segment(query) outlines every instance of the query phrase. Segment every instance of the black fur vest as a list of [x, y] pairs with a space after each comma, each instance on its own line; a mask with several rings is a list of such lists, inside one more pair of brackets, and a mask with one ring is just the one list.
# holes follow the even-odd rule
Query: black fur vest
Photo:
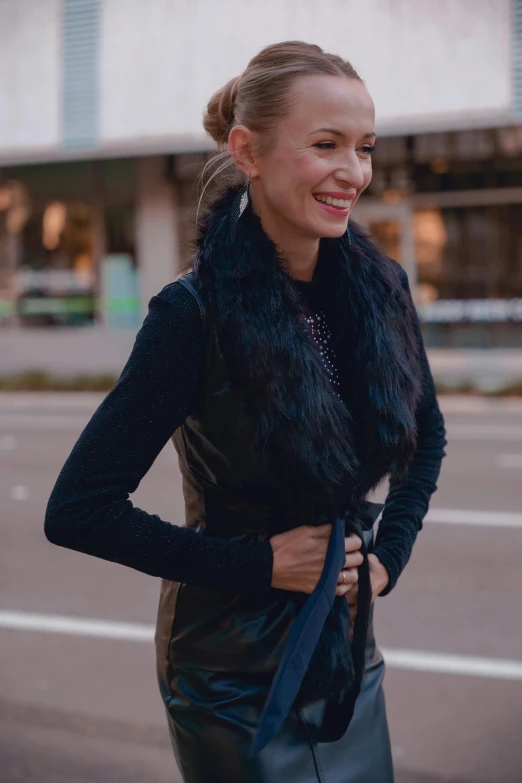
[[415, 313], [405, 274], [399, 264], [383, 255], [357, 224], [350, 222], [348, 232], [340, 239], [322, 239], [315, 276], [334, 340], [333, 345], [341, 373], [342, 399], [334, 394], [316, 348], [308, 336], [302, 320], [304, 304], [275, 247], [248, 204], [241, 215], [240, 203], [245, 190], [231, 189], [215, 202], [199, 230], [194, 268], [195, 280], [215, 328], [228, 374], [227, 388], [240, 392], [241, 406], [239, 421], [243, 436], [256, 448], [269, 455], [275, 481], [293, 504], [324, 509], [326, 515], [354, 506], [388, 474], [404, 474], [416, 444], [415, 415], [421, 392], [418, 340], [415, 331]]

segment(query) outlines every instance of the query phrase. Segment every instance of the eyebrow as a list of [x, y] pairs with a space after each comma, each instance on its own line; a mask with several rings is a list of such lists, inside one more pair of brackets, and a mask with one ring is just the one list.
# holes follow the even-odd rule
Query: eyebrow
[[[345, 138], [345, 134], [337, 129], [331, 128], [323, 127], [313, 131], [307, 135], [312, 135], [316, 133], [323, 132], [330, 133], [337, 136]], [[364, 134], [363, 138], [366, 139], [376, 137], [375, 132], [369, 132]]]

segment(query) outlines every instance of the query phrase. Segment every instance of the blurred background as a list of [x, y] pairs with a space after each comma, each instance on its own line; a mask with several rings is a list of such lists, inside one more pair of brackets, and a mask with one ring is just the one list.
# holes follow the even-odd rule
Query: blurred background
[[[201, 125], [202, 111], [212, 92], [244, 69], [249, 59], [266, 44], [288, 39], [311, 41], [350, 60], [367, 84], [377, 106], [377, 137], [372, 184], [356, 208], [354, 217], [369, 228], [408, 272], [448, 427], [449, 446], [439, 489], [412, 559], [396, 590], [377, 605], [377, 635], [388, 661], [386, 689], [398, 783], [520, 783], [522, 779], [522, 511], [522, 0], [36, 0], [0, 0], [0, 391], [0, 511], [3, 542], [0, 563], [0, 782], [58, 783], [178, 781], [155, 683], [152, 633], [158, 590], [156, 580], [46, 544], [42, 530], [45, 505], [59, 470], [81, 430], [126, 361], [151, 297], [174, 278], [189, 254], [199, 173], [213, 148]], [[132, 500], [178, 524], [183, 520], [180, 484], [172, 447], [162, 453]]]

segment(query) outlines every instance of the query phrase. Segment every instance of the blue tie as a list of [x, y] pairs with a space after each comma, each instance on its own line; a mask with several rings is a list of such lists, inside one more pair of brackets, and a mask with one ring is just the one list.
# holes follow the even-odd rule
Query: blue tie
[[[271, 686], [261, 717], [259, 726], [252, 742], [249, 755], [254, 756], [264, 748], [282, 725], [290, 710], [297, 695], [327, 617], [333, 606], [339, 573], [345, 564], [345, 535], [354, 532], [363, 539], [363, 530], [369, 521], [371, 526], [383, 508], [382, 504], [365, 502], [365, 508], [357, 518], [345, 519], [339, 516], [333, 524], [322, 574], [316, 587], [302, 608], [290, 629], [281, 661]], [[353, 634], [352, 655], [354, 670], [354, 685], [341, 703], [328, 703], [324, 715], [323, 728], [329, 741], [339, 739], [344, 733], [352, 717], [356, 699], [359, 693], [364, 669], [366, 639], [371, 602], [371, 589], [367, 551], [363, 541], [361, 549], [364, 559], [359, 569], [358, 605]]]

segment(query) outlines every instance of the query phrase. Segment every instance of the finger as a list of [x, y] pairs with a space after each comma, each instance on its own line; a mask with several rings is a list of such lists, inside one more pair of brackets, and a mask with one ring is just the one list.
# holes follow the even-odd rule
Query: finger
[[357, 609], [358, 599], [358, 594], [356, 591], [354, 594], [354, 586], [348, 587], [345, 585], [337, 585], [336, 590], [336, 595], [344, 597], [348, 605], [349, 610], [352, 611], [352, 608]]
[[350, 552], [355, 551], [360, 549], [362, 545], [362, 539], [355, 534], [352, 534], [345, 538], [345, 551]]
[[[357, 569], [351, 569], [353, 570], [341, 572], [340, 580], [337, 585], [336, 591], [336, 595], [341, 596], [345, 595], [353, 589], [355, 584], [358, 579]], [[345, 575], [345, 580], [343, 584], [342, 580], [342, 573], [346, 574]]]
[[314, 538], [328, 538], [331, 533], [331, 524], [325, 524], [313, 528], [311, 535]]
[[352, 586], [358, 581], [358, 568], [349, 568], [347, 569], [343, 569], [345, 576], [345, 584]]
[[359, 551], [349, 553], [346, 555], [344, 568], [352, 568], [360, 566], [363, 562], [363, 554]]
[[347, 586], [351, 588], [358, 580], [358, 568], [345, 568], [340, 571], [338, 578], [337, 584]]

